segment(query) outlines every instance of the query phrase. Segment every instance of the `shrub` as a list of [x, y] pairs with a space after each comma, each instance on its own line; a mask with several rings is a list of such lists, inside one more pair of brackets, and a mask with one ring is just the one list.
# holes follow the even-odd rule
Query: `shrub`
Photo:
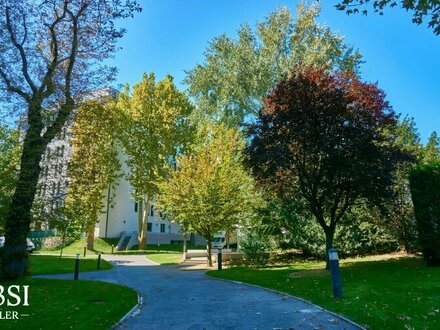
[[411, 193], [413, 201], [419, 239], [420, 244], [424, 258], [428, 265], [440, 265], [440, 160], [433, 160], [432, 162], [420, 165], [413, 170], [410, 175], [410, 183]]
[[[347, 211], [335, 233], [335, 246], [341, 256], [348, 256], [372, 254], [395, 252], [399, 249], [399, 244], [387, 226], [387, 221], [378, 209], [365, 203], [360, 203]], [[308, 210], [300, 201], [289, 205], [272, 203], [270, 207], [262, 217], [271, 227], [266, 231], [279, 242], [278, 244], [281, 249], [289, 249], [291, 248], [301, 250], [306, 257], [321, 257], [325, 252], [325, 236], [320, 226], [314, 221], [310, 220], [312, 216]]]
[[245, 263], [250, 266], [255, 267], [261, 267], [267, 265], [269, 261], [270, 257], [270, 252], [272, 245], [269, 240], [254, 232], [247, 232], [244, 236], [240, 241], [241, 252], [243, 253], [245, 259]]

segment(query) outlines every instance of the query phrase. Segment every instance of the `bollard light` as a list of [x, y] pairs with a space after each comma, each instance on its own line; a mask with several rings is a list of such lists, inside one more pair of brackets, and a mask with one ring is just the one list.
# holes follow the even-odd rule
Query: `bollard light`
[[343, 294], [342, 288], [342, 284], [339, 266], [339, 261], [337, 251], [334, 247], [328, 250], [328, 255], [330, 266], [332, 281], [333, 290], [333, 294], [335, 298], [342, 298]]
[[337, 250], [333, 248], [334, 249], [330, 249], [329, 252], [329, 260], [332, 261], [338, 260], [338, 257]]
[[74, 276], [74, 280], [78, 280], [79, 274], [79, 262], [80, 254], [76, 254], [75, 265]]
[[114, 246], [112, 243], [111, 248], [111, 254], [114, 254]]
[[99, 253], [98, 256], [97, 265], [97, 269], [98, 269], [102, 268], [100, 267], [101, 259], [101, 253]]
[[218, 248], [218, 254], [217, 258], [218, 264], [218, 270], [222, 270], [222, 248], [220, 248], [222, 247]]
[[85, 257], [86, 257], [87, 249], [86, 245], [84, 248], [83, 255]]

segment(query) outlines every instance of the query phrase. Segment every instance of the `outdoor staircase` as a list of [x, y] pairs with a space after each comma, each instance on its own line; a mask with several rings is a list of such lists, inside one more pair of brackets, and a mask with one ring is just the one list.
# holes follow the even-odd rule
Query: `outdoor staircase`
[[120, 238], [116, 247], [116, 251], [129, 250], [133, 247], [133, 246], [138, 245], [138, 241], [137, 236], [138, 236], [137, 232], [131, 232], [133, 233], [129, 236], [127, 235], [125, 231], [124, 230], [121, 234]]
[[128, 241], [125, 249], [128, 250], [129, 250], [134, 246], [139, 244], [138, 241], [138, 234], [137, 232], [133, 232], [131, 236]]

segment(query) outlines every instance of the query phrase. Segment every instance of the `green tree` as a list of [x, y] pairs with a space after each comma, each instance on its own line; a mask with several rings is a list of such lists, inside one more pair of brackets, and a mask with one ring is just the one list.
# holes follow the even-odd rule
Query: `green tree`
[[158, 192], [158, 182], [168, 175], [169, 171], [168, 165], [174, 161], [176, 155], [183, 151], [192, 136], [192, 129], [188, 119], [193, 109], [191, 104], [185, 94], [177, 90], [172, 77], [168, 76], [164, 79], [156, 83], [154, 74], [144, 75], [140, 83], [134, 85], [132, 93], [128, 87], [119, 97], [117, 108], [119, 118], [118, 131], [118, 137], [124, 153], [127, 157], [126, 162], [129, 168], [127, 178], [133, 189], [133, 197], [138, 203], [138, 235], [139, 245], [141, 249], [145, 248], [147, 239], [147, 224], [151, 201]]
[[307, 203], [310, 212], [324, 231], [326, 238], [326, 251], [332, 247], [337, 227], [350, 207], [361, 198], [377, 202], [386, 197], [392, 183], [394, 169], [400, 152], [391, 148], [383, 131], [396, 125], [396, 116], [385, 99], [384, 92], [375, 85], [362, 82], [356, 77], [330, 72], [325, 68], [317, 69], [310, 68], [304, 69], [300, 68], [292, 72], [291, 78], [282, 80], [265, 100], [265, 106], [260, 113], [260, 118], [250, 131], [251, 142], [246, 150], [246, 161], [258, 182], [288, 202], [292, 197], [301, 196]]
[[411, 197], [408, 177], [416, 162], [422, 158], [423, 148], [413, 118], [405, 117], [390, 134], [390, 139], [394, 140], [394, 144], [400, 149], [405, 151], [408, 156], [397, 163], [394, 174], [395, 180], [392, 187], [393, 194], [393, 198], [388, 199], [384, 205], [383, 210], [387, 219], [387, 227], [389, 228], [401, 247], [408, 252], [416, 251], [417, 239], [416, 221], [415, 221], [413, 204]]
[[[406, 0], [401, 0], [400, 3], [401, 8], [413, 13], [412, 22], [419, 25], [427, 18], [429, 19], [428, 26], [433, 29], [434, 33], [439, 36], [440, 32], [440, 5], [438, 0], [414, 0], [410, 1]], [[390, 7], [390, 8], [397, 7], [399, 2], [395, 0], [343, 0], [335, 6], [338, 10], [345, 11], [348, 15], [362, 13], [363, 15], [367, 15], [369, 10], [373, 9], [373, 12], [383, 15], [385, 8]]]
[[120, 174], [121, 165], [118, 156], [115, 131], [116, 121], [113, 111], [112, 100], [104, 98], [100, 100], [90, 100], [82, 104], [75, 113], [73, 126], [71, 130], [73, 153], [68, 166], [68, 175], [70, 179], [67, 196], [68, 204], [72, 206], [65, 209], [69, 211], [73, 208], [82, 219], [87, 236], [87, 249], [93, 250], [94, 230], [100, 214], [104, 212], [104, 202], [109, 186], [113, 192]]
[[19, 142], [19, 131], [0, 125], [0, 232], [3, 232], [5, 218], [9, 209], [16, 182], [19, 169], [19, 163], [21, 151], [21, 146]]
[[414, 204], [415, 216], [417, 221], [417, 225], [419, 240], [424, 258], [428, 265], [440, 265], [440, 176], [440, 159], [435, 159], [429, 162], [422, 163], [411, 172], [410, 179], [411, 194]]
[[424, 152], [423, 161], [428, 162], [433, 161], [437, 159], [440, 159], [440, 139], [438, 136], [436, 131], [434, 131], [430, 136], [430, 137], [425, 148], [424, 147]]
[[223, 124], [217, 125], [205, 124], [199, 133], [198, 138], [199, 143], [193, 146], [191, 152], [177, 158], [177, 170], [172, 172], [169, 177], [160, 184], [160, 193], [157, 197], [160, 208], [170, 215], [170, 218], [183, 225], [190, 231], [195, 231], [202, 235], [207, 241], [208, 263], [212, 265], [210, 241], [213, 235], [219, 230], [229, 230], [239, 224], [244, 224], [252, 218], [256, 196], [253, 186], [253, 181], [243, 167], [241, 153], [244, 143], [238, 132], [233, 129], [226, 129]]
[[207, 117], [213, 120], [223, 122], [232, 128], [242, 124], [247, 120], [256, 117], [262, 105], [262, 100], [271, 88], [275, 86], [282, 77], [286, 76], [293, 65], [300, 63], [319, 67], [325, 65], [336, 70], [357, 72], [362, 61], [361, 55], [345, 42], [343, 37], [339, 37], [326, 26], [316, 21], [320, 11], [318, 2], [308, 6], [301, 3], [297, 7], [297, 19], [293, 18], [291, 12], [286, 8], [281, 8], [256, 25], [254, 29], [247, 25], [243, 25], [238, 31], [238, 40], [224, 35], [213, 39], [206, 51], [204, 63], [188, 71], [185, 82], [188, 86], [188, 92], [194, 99], [198, 108], [195, 114], [197, 118]]
[[3, 262], [3, 277], [11, 279], [21, 278], [26, 273], [28, 256], [26, 239], [30, 229], [32, 207], [41, 170], [39, 164], [49, 142], [59, 133], [85, 92], [108, 83], [114, 76], [115, 70], [102, 63], [115, 52], [117, 40], [123, 36], [125, 30], [116, 26], [115, 22], [119, 19], [132, 16], [134, 12], [141, 10], [135, 0], [63, 0], [5, 0], [0, 2], [0, 99], [3, 107], [1, 111], [11, 111], [7, 115], [17, 115], [18, 109], [24, 109], [25, 113], [18, 113], [19, 116], [26, 119], [23, 132], [22, 151], [18, 175], [8, 214], [5, 223], [5, 242]]

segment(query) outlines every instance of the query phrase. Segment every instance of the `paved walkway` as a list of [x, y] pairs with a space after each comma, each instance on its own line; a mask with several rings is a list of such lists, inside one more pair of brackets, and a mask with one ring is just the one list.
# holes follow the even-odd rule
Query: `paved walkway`
[[[122, 329], [242, 329], [359, 329], [352, 324], [308, 303], [296, 299], [243, 284], [217, 280], [206, 277], [203, 271], [181, 271], [178, 266], [158, 266], [149, 261], [143, 256], [122, 256], [110, 255], [104, 257], [116, 266], [110, 271], [90, 272], [80, 273], [80, 279], [98, 280], [121, 284], [134, 288], [143, 298], [143, 307], [119, 327]], [[72, 278], [72, 274], [44, 276], [54, 278]]]

